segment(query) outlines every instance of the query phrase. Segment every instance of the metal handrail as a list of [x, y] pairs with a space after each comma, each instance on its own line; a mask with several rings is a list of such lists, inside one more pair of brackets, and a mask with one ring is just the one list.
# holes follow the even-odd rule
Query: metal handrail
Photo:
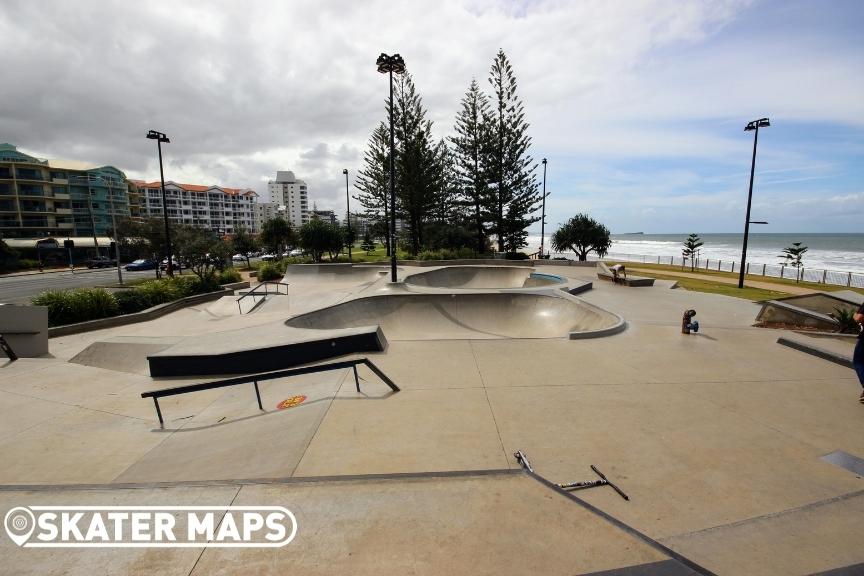
[[[242, 315], [241, 301], [248, 296], [253, 296], [253, 302], [255, 302], [255, 296], [262, 295], [265, 299], [269, 294], [280, 295], [288, 295], [288, 284], [284, 283], [268, 281], [264, 281], [259, 283], [259, 284], [244, 294], [240, 296], [237, 301], [238, 305], [238, 312]], [[269, 292], [269, 285], [275, 285], [276, 289], [275, 292]], [[264, 285], [264, 294], [256, 294], [256, 291], [260, 289]], [[279, 291], [279, 286], [285, 286], [285, 294]]]
[[160, 426], [164, 427], [164, 422], [157, 398], [244, 384], [253, 382], [259, 409], [264, 411], [258, 386], [259, 381], [270, 380], [294, 376], [348, 368], [353, 368], [356, 390], [360, 393], [360, 386], [357, 364], [364, 364], [374, 373], [394, 392], [400, 391], [399, 387], [373, 363], [367, 358], [356, 359], [325, 364], [242, 376], [233, 378], [150, 391], [141, 394], [142, 398], [153, 398]]

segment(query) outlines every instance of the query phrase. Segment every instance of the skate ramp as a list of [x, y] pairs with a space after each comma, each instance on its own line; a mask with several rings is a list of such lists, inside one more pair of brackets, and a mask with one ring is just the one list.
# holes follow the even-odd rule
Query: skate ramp
[[623, 328], [623, 320], [618, 316], [577, 299], [554, 295], [515, 293], [479, 293], [475, 294], [389, 294], [360, 298], [289, 319], [285, 325], [298, 328], [326, 330], [353, 327], [379, 326], [389, 340], [484, 339], [573, 337], [570, 333], [603, 335]]
[[68, 361], [72, 363], [128, 373], [149, 375], [149, 369], [148, 356], [165, 350], [178, 342], [181, 338], [163, 337], [118, 337], [103, 341], [96, 341]]
[[565, 279], [553, 275], [533, 273], [532, 268], [504, 266], [450, 266], [411, 275], [404, 280], [407, 285], [430, 288], [463, 289], [508, 289], [550, 286], [564, 283]]
[[287, 267], [282, 282], [290, 284], [325, 284], [329, 286], [338, 285], [359, 285], [374, 282], [387, 276], [390, 271], [390, 267], [344, 264], [295, 264]]

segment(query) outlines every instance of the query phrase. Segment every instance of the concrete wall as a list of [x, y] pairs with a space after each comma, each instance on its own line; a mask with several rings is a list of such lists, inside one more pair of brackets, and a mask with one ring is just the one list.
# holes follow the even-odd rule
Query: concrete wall
[[[43, 306], [20, 306], [8, 304], [0, 305], [0, 332], [5, 338], [15, 354], [21, 357], [37, 357], [48, 354], [48, 308]], [[5, 356], [1, 350], [0, 356]]]

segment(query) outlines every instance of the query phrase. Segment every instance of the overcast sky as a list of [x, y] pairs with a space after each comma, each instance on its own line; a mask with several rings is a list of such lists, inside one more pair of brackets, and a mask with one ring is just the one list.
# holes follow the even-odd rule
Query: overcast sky
[[764, 232], [862, 232], [864, 225], [864, 1], [628, 0], [562, 1], [302, 1], [79, 1], [3, 0], [0, 12], [0, 140], [39, 157], [73, 159], [117, 166], [133, 178], [158, 180], [155, 144], [144, 137], [149, 128], [165, 132], [172, 140], [164, 149], [166, 180], [251, 188], [262, 194], [277, 170], [291, 170], [308, 182], [311, 201], [344, 214], [344, 167], [353, 179], [371, 131], [385, 117], [386, 77], [375, 72], [378, 53], [402, 53], [440, 138], [450, 135], [460, 99], [474, 76], [486, 90], [489, 67], [500, 46], [513, 63], [530, 128], [534, 161], [548, 157], [547, 221], [550, 228], [579, 211], [589, 213], [617, 232], [739, 232], [743, 226], [753, 135], [742, 131], [747, 121], [768, 115], [773, 126], [760, 132], [753, 219], [770, 221]]

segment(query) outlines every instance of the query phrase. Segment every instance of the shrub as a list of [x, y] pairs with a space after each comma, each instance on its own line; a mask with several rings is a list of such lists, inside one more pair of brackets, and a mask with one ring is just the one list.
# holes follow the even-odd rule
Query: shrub
[[24, 270], [33, 269], [37, 269], [39, 266], [39, 261], [31, 259], [18, 259], [18, 268]]
[[525, 260], [529, 259], [529, 256], [523, 252], [509, 252], [504, 256], [508, 260]]
[[265, 263], [259, 268], [257, 277], [259, 281], [270, 281], [277, 280], [281, 278], [283, 274], [280, 273], [276, 265], [269, 263]]
[[218, 282], [220, 285], [239, 282], [243, 279], [240, 274], [235, 268], [228, 268], [219, 273], [218, 278]]
[[117, 302], [121, 314], [129, 314], [139, 312], [148, 308], [149, 306], [148, 302], [138, 290], [123, 290], [113, 293], [114, 297]]
[[113, 316], [117, 315], [120, 311], [117, 301], [112, 294], [101, 288], [80, 288], [72, 291], [61, 291], [51, 290], [43, 293], [31, 300], [34, 305], [44, 306], [48, 307], [49, 325], [56, 326], [69, 324]]

